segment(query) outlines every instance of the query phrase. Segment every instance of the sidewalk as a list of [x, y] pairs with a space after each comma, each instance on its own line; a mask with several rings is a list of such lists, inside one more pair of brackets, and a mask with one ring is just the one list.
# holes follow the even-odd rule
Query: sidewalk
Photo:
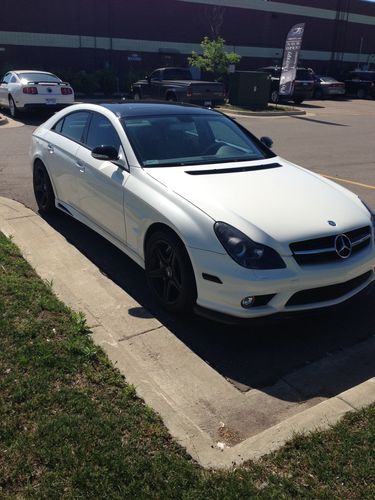
[[[254, 460], [284, 445], [296, 433], [328, 428], [348, 412], [368, 405], [375, 401], [375, 379], [371, 379], [334, 397], [308, 397], [302, 392], [305, 385], [309, 389], [330, 379], [337, 370], [341, 377], [348, 377], [353, 369], [353, 359], [360, 359], [362, 363], [372, 363], [367, 359], [373, 351], [375, 339], [371, 338], [328, 359], [322, 359], [293, 373], [264, 392], [255, 389], [242, 393], [200, 358], [122, 289], [101, 273], [97, 267], [38, 215], [15, 201], [0, 197], [0, 231], [11, 237], [41, 278], [52, 283], [54, 291], [62, 301], [71, 307], [84, 313], [93, 332], [93, 340], [104, 349], [112, 362], [136, 388], [138, 395], [160, 415], [173, 437], [186, 448], [189, 454], [203, 466], [209, 468], [229, 468], [250, 459]], [[293, 389], [299, 384], [301, 389]]]

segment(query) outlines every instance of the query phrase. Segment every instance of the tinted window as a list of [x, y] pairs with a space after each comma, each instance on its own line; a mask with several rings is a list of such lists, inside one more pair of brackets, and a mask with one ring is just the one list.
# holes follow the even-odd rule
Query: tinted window
[[164, 70], [164, 79], [167, 80], [192, 80], [192, 76], [189, 69], [179, 68], [170, 68]]
[[296, 79], [303, 80], [312, 80], [314, 79], [312, 73], [306, 70], [297, 70], [296, 75]]
[[3, 81], [5, 83], [9, 83], [10, 80], [12, 75], [10, 74], [6, 74], [3, 78], [2, 82]]
[[64, 122], [64, 119], [59, 120], [53, 127], [52, 130], [58, 133], [61, 133], [62, 126]]
[[153, 72], [150, 76], [150, 77], [152, 80], [156, 80], [160, 81], [161, 79], [161, 71], [159, 70], [157, 70]]
[[121, 120], [135, 152], [141, 164], [146, 167], [155, 166], [176, 166], [221, 163], [234, 161], [257, 160], [272, 157], [272, 153], [268, 152], [257, 139], [224, 116], [214, 114], [196, 115], [172, 115], [133, 117]]
[[39, 82], [46, 82], [57, 83], [62, 81], [55, 75], [47, 73], [35, 73], [29, 72], [31, 73], [18, 73], [18, 77], [22, 80], [24, 80], [28, 82], [38, 83]]
[[103, 145], [108, 146], [114, 146], [118, 150], [121, 144], [120, 139], [116, 131], [113, 126], [108, 119], [104, 116], [98, 113], [94, 113], [90, 124], [87, 136], [86, 143], [90, 150], [94, 149], [95, 147]]
[[73, 140], [78, 142], [82, 142], [82, 138], [86, 125], [89, 116], [89, 112], [76, 112], [70, 114], [66, 116], [63, 122], [61, 130], [61, 134]]

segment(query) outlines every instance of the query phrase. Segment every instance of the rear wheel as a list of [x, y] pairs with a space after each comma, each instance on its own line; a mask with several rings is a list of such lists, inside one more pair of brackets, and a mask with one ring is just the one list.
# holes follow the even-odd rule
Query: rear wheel
[[49, 176], [45, 167], [42, 162], [38, 161], [34, 166], [33, 175], [33, 184], [35, 197], [39, 210], [44, 213], [52, 213], [55, 209], [55, 198], [51, 182]]
[[358, 89], [356, 94], [357, 98], [362, 99], [364, 99], [366, 95], [365, 89], [361, 88]]
[[145, 253], [145, 263], [146, 277], [150, 288], [157, 302], [164, 308], [173, 312], [187, 312], [191, 311], [195, 303], [197, 295], [196, 286], [193, 269], [187, 252], [183, 244], [175, 234], [166, 230], [158, 230], [150, 236], [146, 244]]
[[19, 114], [13, 98], [14, 97], [10, 96], [8, 98], [9, 112], [12, 118], [16, 118], [18, 115]]

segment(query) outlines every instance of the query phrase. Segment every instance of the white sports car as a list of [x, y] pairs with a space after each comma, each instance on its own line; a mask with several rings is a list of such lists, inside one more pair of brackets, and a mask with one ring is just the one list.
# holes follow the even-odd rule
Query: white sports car
[[357, 196], [332, 182], [276, 156], [269, 148], [270, 139], [258, 139], [231, 119], [218, 112], [193, 106], [168, 103], [129, 102], [120, 104], [82, 104], [60, 111], [33, 132], [31, 154], [35, 195], [40, 211], [47, 212], [57, 208], [82, 222], [109, 240], [145, 269], [148, 282], [155, 299], [164, 307], [172, 311], [193, 310], [219, 319], [250, 318], [330, 306], [344, 301], [355, 295], [374, 281], [375, 252], [373, 216]]
[[46, 109], [55, 110], [70, 105], [74, 103], [74, 92], [69, 83], [64, 82], [54, 74], [42, 71], [28, 70], [14, 70], [7, 73], [0, 79], [0, 107], [8, 108], [12, 117], [15, 118], [20, 111], [26, 111]]

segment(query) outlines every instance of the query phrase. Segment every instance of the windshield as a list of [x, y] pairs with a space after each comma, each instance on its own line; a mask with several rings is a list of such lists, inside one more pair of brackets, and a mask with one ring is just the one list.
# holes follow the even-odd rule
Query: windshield
[[198, 114], [194, 115], [181, 114], [175, 115], [147, 116], [122, 118], [121, 122], [128, 136], [140, 164], [145, 167], [197, 165], [238, 161], [257, 160], [273, 157], [273, 153], [266, 148], [260, 141], [226, 117], [221, 115]]
[[48, 73], [35, 73], [29, 72], [31, 73], [19, 73], [18, 76], [20, 79], [26, 82], [31, 82], [35, 83], [39, 82], [43, 82], [60, 83], [61, 81], [56, 75]]

